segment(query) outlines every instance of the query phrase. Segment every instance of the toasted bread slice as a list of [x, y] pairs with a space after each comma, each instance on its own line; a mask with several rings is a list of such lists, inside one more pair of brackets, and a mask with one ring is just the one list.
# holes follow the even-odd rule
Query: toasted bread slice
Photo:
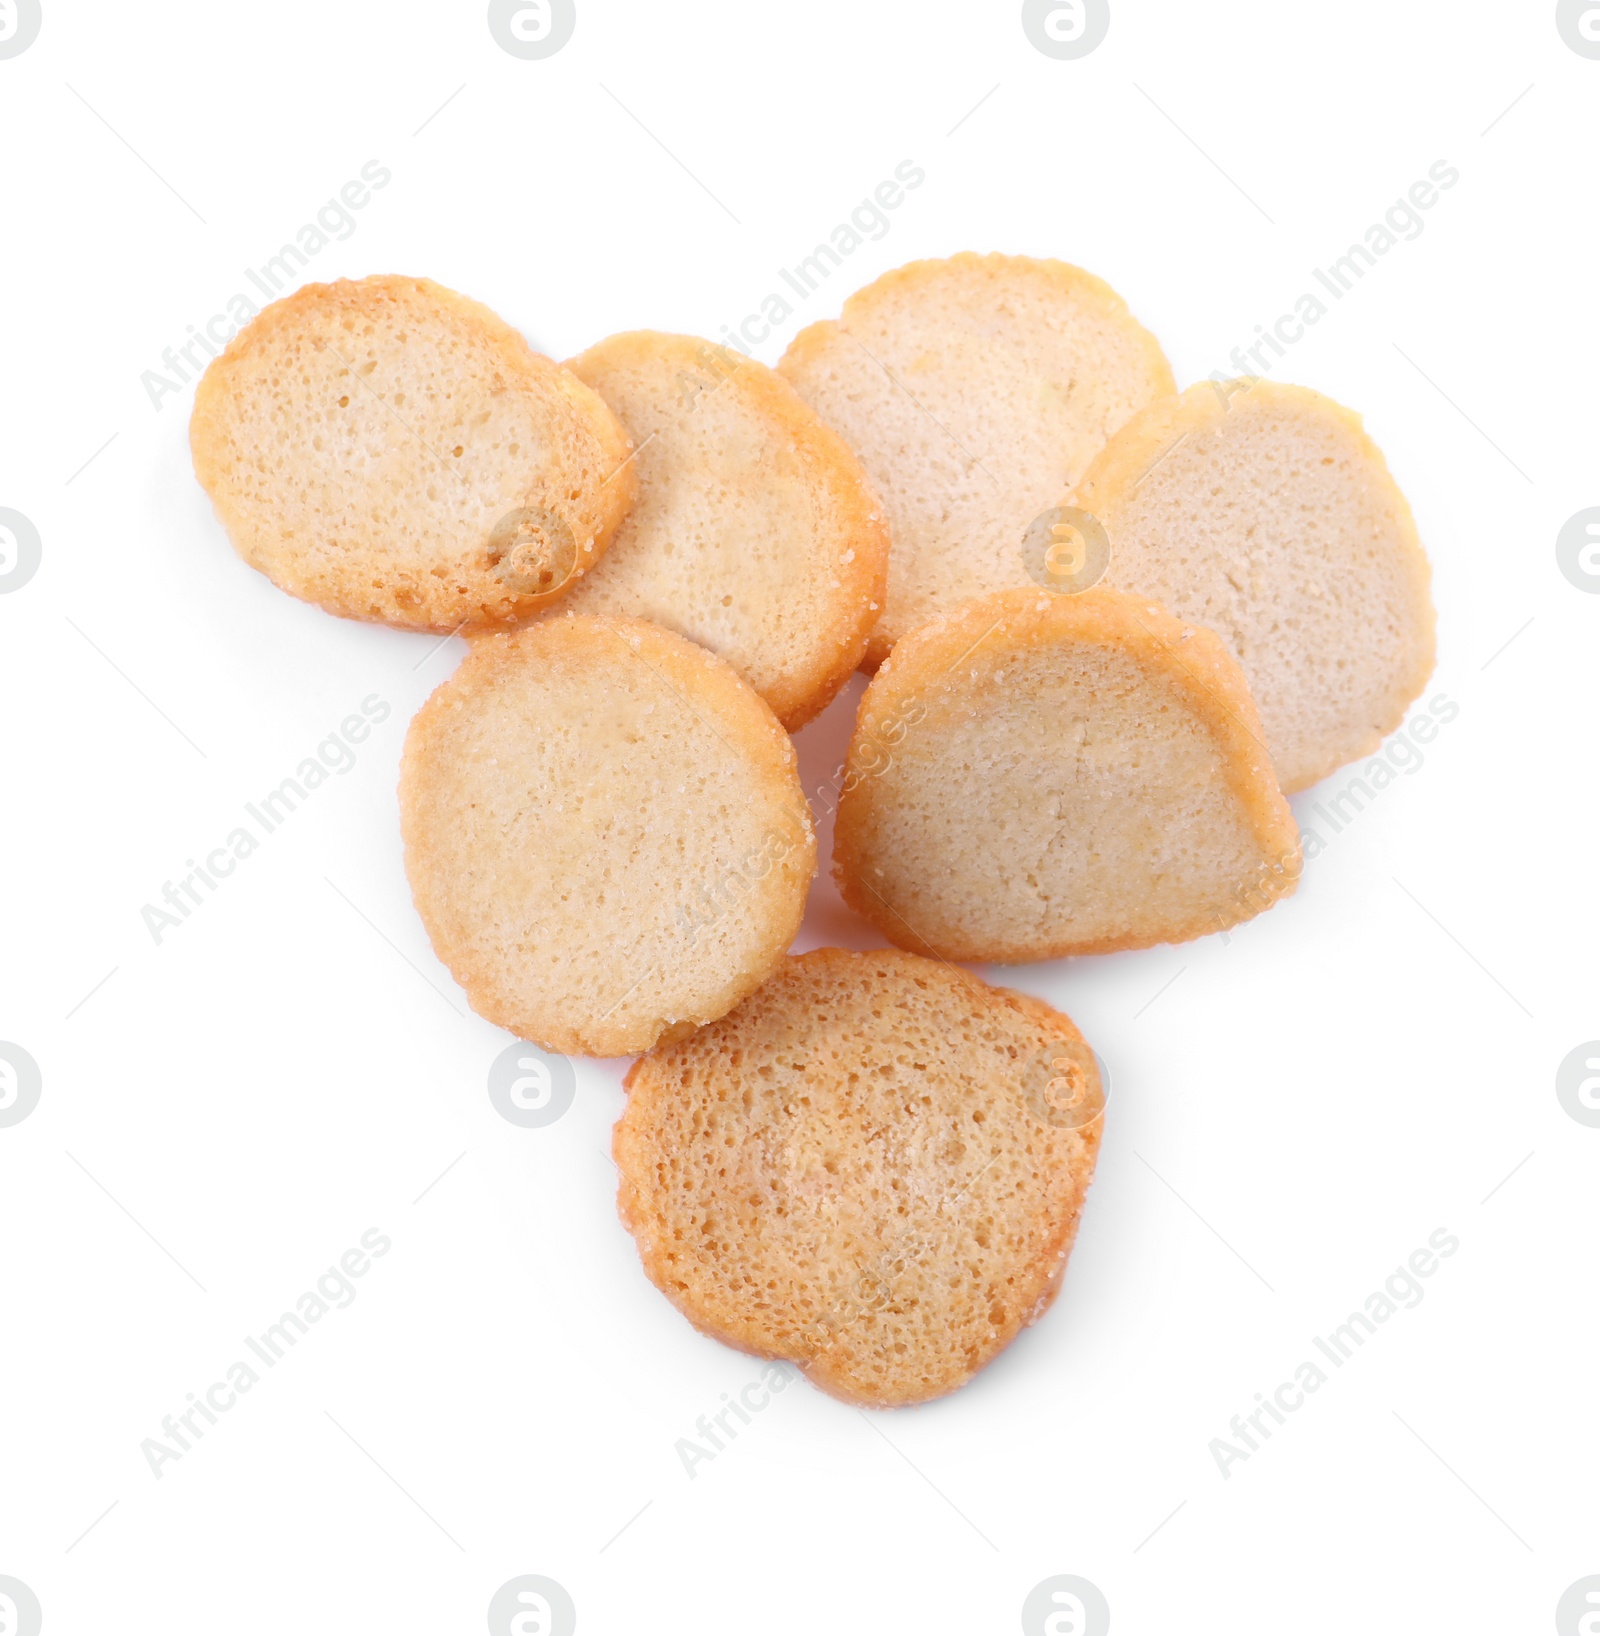
[[852, 741], [835, 824], [835, 873], [846, 901], [901, 947], [954, 960], [1018, 962], [1184, 941], [1249, 918], [1295, 887], [1301, 865], [1297, 829], [1276, 781], [1244, 678], [1217, 636], [1181, 623], [1147, 600], [1097, 589], [1073, 596], [1040, 591], [997, 592], [904, 639], [865, 691]]
[[480, 304], [423, 279], [385, 276], [306, 286], [255, 317], [209, 366], [197, 389], [190, 434], [195, 469], [239, 555], [289, 593], [347, 617], [436, 632], [498, 628], [525, 619], [560, 595], [597, 562], [633, 500], [627, 436], [599, 396]]
[[900, 637], [973, 597], [1030, 583], [1022, 546], [1030, 524], [1080, 477], [1105, 441], [1138, 409], [1173, 390], [1171, 370], [1155, 339], [1133, 319], [1121, 298], [1098, 278], [1062, 262], [971, 253], [904, 266], [848, 298], [840, 319], [811, 325], [797, 336], [777, 367], [857, 454], [890, 516], [891, 548], [886, 606], [869, 646], [868, 662], [876, 666]]
[[778, 375], [759, 362], [693, 337], [641, 332], [612, 336], [569, 362], [568, 368], [605, 398], [633, 440], [639, 496], [605, 558], [561, 604], [579, 613], [644, 617], [677, 631], [722, 656], [760, 693], [791, 732], [824, 708], [858, 665], [881, 608], [888, 555], [888, 526], [853, 454]]
[[721, 1016], [753, 990], [780, 961], [798, 929], [815, 863], [815, 844], [792, 745], [768, 707], [725, 663], [681, 637], [641, 621], [566, 616], [479, 641], [413, 720], [405, 744], [400, 791], [407, 874], [434, 947], [482, 1016], [553, 1051], [601, 1056], [635, 1053]]
[[1101, 451], [1070, 501], [1103, 524], [1111, 552], [1106, 584], [1161, 601], [1177, 617], [1203, 624], [1221, 636], [1247, 675], [1282, 788], [1293, 794], [1378, 747], [1425, 685], [1434, 665], [1434, 613], [1430, 598], [1430, 572], [1408, 504], [1357, 415], [1309, 389], [1262, 380], [1199, 384], [1142, 411]]
[[788, 960], [758, 992], [722, 1021], [640, 1059], [628, 1076], [629, 1103], [614, 1132], [621, 1218], [635, 1237], [646, 1273], [698, 1329], [746, 1352], [794, 1361], [822, 1390], [863, 1405], [890, 1406], [920, 1402], [960, 1387], [1045, 1311], [1057, 1292], [1099, 1150], [1104, 1104], [1094, 1056], [1067, 1017], [987, 985], [959, 969], [899, 952], [822, 949]]

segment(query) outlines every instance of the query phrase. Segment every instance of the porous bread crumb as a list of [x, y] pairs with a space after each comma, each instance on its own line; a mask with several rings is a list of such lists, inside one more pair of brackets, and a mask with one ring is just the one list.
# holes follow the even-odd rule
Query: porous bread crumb
[[[1039, 1001], [990, 987], [963, 971], [896, 951], [819, 950], [788, 960], [764, 986], [722, 1021], [640, 1059], [627, 1077], [628, 1105], [614, 1132], [620, 1209], [651, 1279], [701, 1331], [754, 1354], [793, 1360], [820, 1389], [865, 1405], [919, 1403], [962, 1385], [1046, 1309], [1058, 1290], [1099, 1149], [1104, 1107], [1096, 1061], [1071, 1021]], [[1069, 1072], [1080, 1083], [1070, 1104], [1049, 1101], [1046, 1088]]]

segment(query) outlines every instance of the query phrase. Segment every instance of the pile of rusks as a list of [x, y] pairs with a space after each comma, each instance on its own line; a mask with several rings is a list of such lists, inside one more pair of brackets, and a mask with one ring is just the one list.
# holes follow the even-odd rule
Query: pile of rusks
[[[1286, 795], [1375, 750], [1425, 684], [1434, 661], [1429, 572], [1407, 504], [1356, 415], [1310, 390], [1254, 379], [1202, 382], [1179, 394], [1161, 348], [1106, 283], [1062, 262], [968, 254], [890, 272], [796, 337], [776, 369], [690, 336], [624, 333], [558, 365], [483, 306], [420, 278], [379, 277], [306, 287], [260, 314], [211, 365], [199, 387], [190, 435], [196, 472], [240, 556], [286, 591], [347, 617], [469, 639], [470, 651], [410, 724], [399, 791], [407, 873], [432, 944], [480, 1015], [553, 1053], [636, 1055], [614, 1144], [622, 1212], [651, 1278], [698, 1328], [738, 1348], [798, 1364], [820, 1388], [867, 1405], [916, 1403], [961, 1385], [1046, 1308], [1059, 1285], [1099, 1147], [1104, 1102], [1098, 1061], [1070, 1020], [1034, 997], [988, 984], [953, 962], [1025, 962], [1195, 939], [1260, 913], [1295, 888], [1302, 858]], [[824, 796], [836, 810], [833, 868], [844, 899], [896, 948], [789, 955], [817, 864], [813, 822], [789, 735], [820, 713], [857, 668], [871, 671], [846, 761]]]

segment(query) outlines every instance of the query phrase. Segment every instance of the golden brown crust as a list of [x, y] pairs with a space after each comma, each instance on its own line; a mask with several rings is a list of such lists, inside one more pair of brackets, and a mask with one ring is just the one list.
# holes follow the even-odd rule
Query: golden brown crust
[[436, 951], [481, 1016], [553, 1051], [602, 1057], [634, 1053], [716, 1019], [754, 990], [783, 957], [801, 922], [816, 849], [790, 740], [765, 704], [727, 665], [688, 641], [644, 621], [565, 616], [476, 641], [457, 671], [427, 700], [408, 730], [399, 786], [406, 867], [416, 905]]
[[[671, 430], [693, 436], [704, 402], [720, 413], [734, 397], [752, 424], [745, 429], [758, 445], [740, 450], [745, 466], [735, 477], [750, 493], [763, 495], [768, 531], [790, 533], [779, 578], [744, 567], [738, 580], [728, 579], [726, 562], [691, 559], [684, 540], [661, 538], [661, 522], [646, 502], [623, 524], [603, 572], [575, 590], [570, 602], [577, 612], [634, 615], [668, 625], [724, 656], [756, 687], [791, 733], [825, 709], [860, 662], [883, 602], [888, 554], [888, 524], [854, 454], [779, 375], [754, 360], [695, 337], [644, 331], [615, 335], [568, 362], [567, 368], [603, 396], [615, 391], [613, 406], [634, 440], [643, 501], [657, 483], [702, 484], [711, 500], [726, 482], [725, 457], [663, 470], [657, 405], [635, 405], [626, 394], [628, 375], [671, 379], [682, 388]], [[697, 607], [711, 590], [740, 602], [739, 619], [725, 618], [719, 628]], [[659, 569], [664, 547], [683, 580], [666, 588], [643, 584], [645, 572]], [[775, 631], [801, 651], [779, 656], [762, 632]], [[747, 600], [764, 594], [774, 605], [746, 607]], [[695, 574], [721, 576], [696, 585]]]
[[[1435, 665], [1436, 618], [1430, 594], [1431, 571], [1411, 509], [1359, 414], [1310, 388], [1263, 379], [1200, 383], [1142, 409], [1105, 445], [1071, 495], [1068, 503], [1092, 514], [1108, 529], [1112, 551], [1107, 586], [1157, 597], [1160, 588], [1134, 578], [1118, 545], [1121, 514], [1167, 458], [1189, 442], [1228, 425], [1230, 416], [1270, 410], [1299, 410], [1341, 426], [1365, 466], [1368, 480], [1392, 523], [1404, 604], [1394, 611], [1407, 630], [1404, 650], [1393, 657], [1387, 694], [1372, 717], [1359, 724], [1349, 723], [1339, 743], [1319, 743], [1302, 735], [1278, 748], [1278, 773], [1286, 795], [1307, 789], [1345, 764], [1371, 754], [1404, 719], [1405, 710], [1423, 691]], [[1312, 562], [1301, 557], [1285, 562], [1285, 571], [1348, 584], [1349, 565]], [[1278, 679], [1261, 670], [1260, 644], [1252, 644], [1253, 654], [1236, 656], [1257, 667], [1250, 680], [1262, 701]], [[1172, 548], [1186, 553], [1175, 576], [1192, 583], [1198, 572], [1190, 564], [1195, 540], [1174, 534]], [[1269, 583], [1261, 593], [1260, 624], [1270, 627], [1282, 608]], [[1296, 645], [1302, 654], [1320, 637], [1315, 629], [1300, 629]], [[1355, 660], [1341, 648], [1334, 661]]]
[[[195, 470], [239, 555], [289, 593], [343, 616], [439, 633], [502, 628], [527, 618], [568, 590], [600, 558], [633, 500], [627, 436], [599, 397], [483, 305], [425, 279], [385, 275], [304, 286], [254, 317], [209, 366], [197, 389], [189, 433]], [[525, 514], [547, 525], [556, 555], [571, 558], [570, 577], [532, 576], [504, 559], [523, 537], [505, 525]], [[448, 367], [427, 355], [426, 346], [440, 348]]]
[[[1094, 1056], [1070, 1020], [1038, 1000], [990, 987], [964, 971], [901, 952], [821, 949], [788, 960], [760, 991], [716, 1025], [639, 1059], [627, 1076], [628, 1105], [613, 1134], [620, 1218], [636, 1240], [645, 1272], [700, 1332], [756, 1356], [793, 1361], [822, 1391], [866, 1407], [919, 1403], [959, 1387], [1043, 1314], [1058, 1291], [1100, 1145], [1104, 1108]], [[1043, 1089], [1064, 1073], [1080, 1073], [1088, 1113], [1064, 1115]]]
[[[1260, 912], [1297, 885], [1301, 864], [1297, 827], [1273, 775], [1258, 716], [1240, 670], [1213, 632], [1180, 622], [1146, 599], [1098, 589], [1074, 596], [1038, 591], [1008, 591], [978, 600], [902, 640], [868, 687], [858, 711], [835, 824], [834, 873], [846, 902], [900, 947], [947, 960], [1021, 962], [1179, 942], [1220, 930]], [[896, 908], [886, 876], [897, 860], [874, 852], [872, 838], [876, 803], [892, 799], [882, 775], [897, 757], [908, 761], [958, 720], [970, 720], [1003, 694], [990, 676], [1028, 653], [1064, 652], [1079, 646], [1114, 649], [1162, 680], [1177, 700], [1203, 725], [1215, 744], [1218, 769], [1247, 821], [1261, 858], [1261, 877], [1243, 882], [1231, 905], [1164, 920], [1158, 936], [1137, 928], [1087, 939], [1058, 933], [997, 943], [981, 934], [952, 928], [931, 932], [915, 906]], [[973, 848], [992, 843], [974, 834]], [[983, 664], [968, 662], [981, 649]]]

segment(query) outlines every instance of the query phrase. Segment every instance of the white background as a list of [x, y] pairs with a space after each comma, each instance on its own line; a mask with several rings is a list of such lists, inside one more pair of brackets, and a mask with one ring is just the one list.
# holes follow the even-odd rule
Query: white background
[[[1597, 600], [1557, 571], [1557, 529], [1600, 497], [1596, 403], [1600, 65], [1567, 49], [1548, 4], [1115, 0], [1108, 40], [1083, 61], [1052, 61], [1028, 43], [1015, 4], [678, 5], [582, 0], [573, 41], [548, 61], [517, 61], [494, 44], [481, 5], [116, 5], [47, 0], [37, 43], [0, 67], [0, 501], [37, 525], [43, 566], [0, 606], [5, 792], [0, 808], [0, 1032], [41, 1064], [39, 1107], [0, 1135], [0, 1570], [33, 1588], [48, 1632], [476, 1632], [503, 1581], [540, 1572], [567, 1587], [583, 1632], [1010, 1632], [1039, 1580], [1071, 1572], [1102, 1589], [1117, 1632], [1546, 1631], [1562, 1591], [1600, 1566], [1596, 1273], [1600, 1136], [1561, 1110], [1555, 1068], [1600, 1029], [1593, 940]], [[608, 1143], [625, 1063], [582, 1063], [572, 1111], [545, 1130], [515, 1129], [490, 1107], [484, 1078], [508, 1038], [474, 1016], [431, 953], [403, 881], [393, 786], [406, 723], [462, 646], [340, 621], [286, 597], [235, 559], [189, 469], [189, 387], [152, 408], [141, 378], [373, 158], [393, 177], [305, 276], [422, 273], [487, 302], [558, 358], [627, 327], [721, 335], [907, 158], [928, 180], [758, 355], [893, 265], [970, 248], [1060, 257], [1105, 276], [1163, 341], [1182, 384], [1219, 370], [1440, 159], [1462, 180], [1275, 371], [1359, 408], [1413, 503], [1435, 568], [1439, 671], [1458, 718], [1309, 868], [1299, 895], [1226, 939], [1012, 971], [1081, 1024], [1115, 1079], [1103, 1157], [1062, 1297], [1048, 1317], [966, 1390], [920, 1410], [866, 1416], [795, 1383], [692, 1479], [674, 1447], [761, 1366], [696, 1335], [647, 1281], [616, 1215]], [[348, 774], [334, 778], [159, 947], [139, 913], [372, 693], [393, 707]], [[199, 1445], [155, 1479], [140, 1446], [373, 1226], [393, 1250]], [[1461, 1249], [1257, 1454], [1221, 1475], [1209, 1447], [1441, 1226]], [[820, 880], [803, 943], [877, 944]], [[801, 736], [809, 789], [839, 760], [850, 702]]]

